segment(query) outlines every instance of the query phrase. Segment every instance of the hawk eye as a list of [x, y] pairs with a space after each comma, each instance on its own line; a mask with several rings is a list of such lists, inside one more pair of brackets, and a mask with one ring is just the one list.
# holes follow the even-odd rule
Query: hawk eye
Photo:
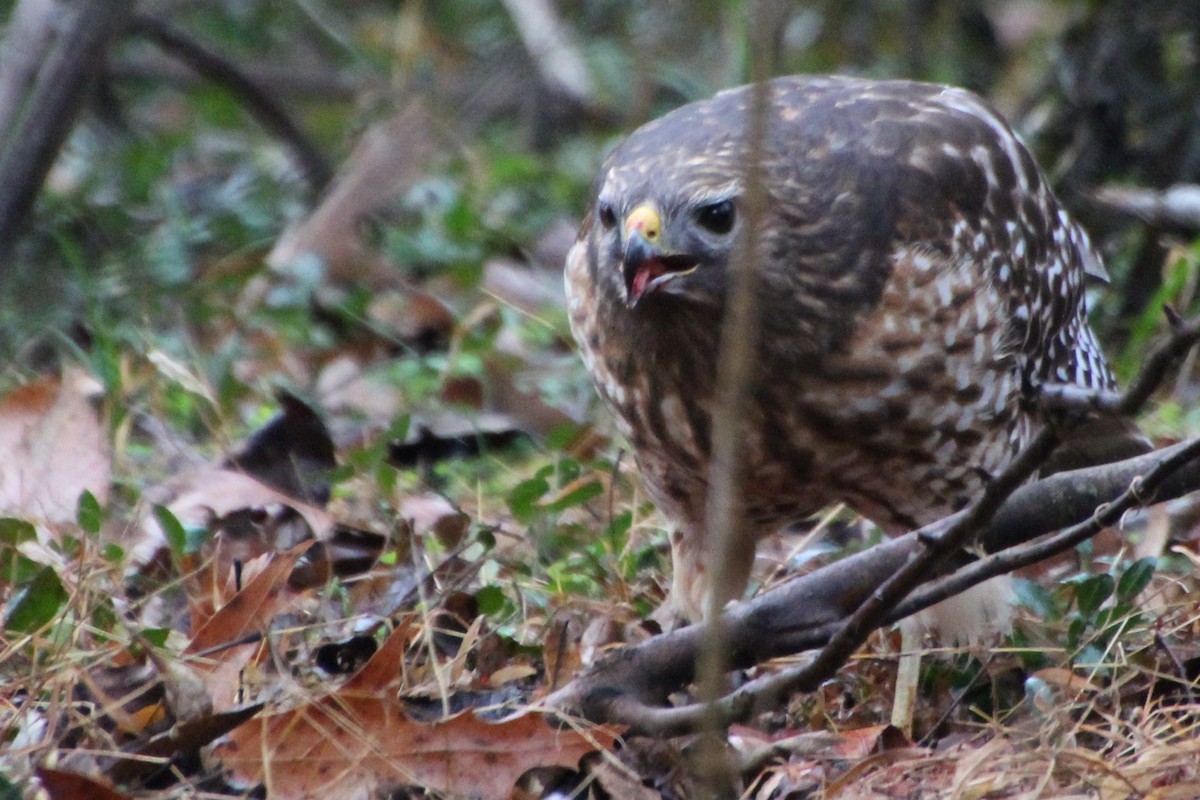
[[602, 202], [598, 208], [598, 217], [601, 224], [605, 229], [612, 229], [616, 224], [616, 214], [614, 209], [611, 204]]
[[712, 233], [720, 235], [728, 234], [733, 228], [736, 216], [734, 203], [727, 199], [701, 206], [695, 211], [694, 218], [699, 225]]

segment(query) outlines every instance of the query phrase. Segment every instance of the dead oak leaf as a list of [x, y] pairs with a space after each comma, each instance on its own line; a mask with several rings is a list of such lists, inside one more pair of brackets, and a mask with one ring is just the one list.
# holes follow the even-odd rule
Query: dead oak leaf
[[603, 730], [554, 729], [539, 713], [527, 713], [494, 724], [468, 712], [430, 724], [409, 719], [393, 693], [348, 694], [339, 693], [303, 707], [251, 721], [236, 730], [214, 753], [240, 782], [265, 784], [269, 797], [305, 800], [335, 795], [346, 798], [370, 796], [377, 788], [389, 785], [416, 785], [459, 797], [507, 799], [521, 774], [540, 765], [576, 767], [582, 755], [611, 745], [615, 736]]
[[287, 578], [298, 560], [312, 542], [305, 542], [285, 552], [275, 554], [259, 569], [237, 593], [195, 632], [183, 654], [195, 657], [192, 665], [211, 695], [215, 712], [227, 711], [237, 705], [239, 680], [243, 668], [259, 650], [262, 643], [253, 636], [267, 630], [272, 619], [288, 602]]
[[106, 501], [112, 466], [112, 459], [106, 434], [89, 399], [95, 388], [95, 381], [80, 370], [67, 370], [62, 379], [44, 378], [22, 386], [0, 400], [0, 464], [0, 513], [38, 520], [53, 524], [72, 523], [76, 520], [78, 499], [83, 491], [90, 491], [102, 505]]
[[429, 724], [408, 718], [394, 685], [399, 672], [399, 661], [413, 634], [408, 626], [396, 630], [367, 664], [338, 691], [303, 706], [247, 721], [214, 749], [213, 755], [228, 768], [234, 781], [247, 784], [263, 783], [270, 797], [295, 800], [330, 797], [367, 798], [382, 786], [417, 785], [458, 797], [508, 798], [517, 779], [526, 771], [537, 766], [576, 766], [584, 754], [611, 746], [616, 733], [603, 728], [552, 727], [541, 713], [529, 712], [493, 723], [467, 712]]

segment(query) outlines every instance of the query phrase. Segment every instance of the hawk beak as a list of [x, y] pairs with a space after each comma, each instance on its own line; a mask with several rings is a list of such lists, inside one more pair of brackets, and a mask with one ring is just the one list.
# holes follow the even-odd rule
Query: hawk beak
[[625, 228], [626, 238], [622, 261], [622, 269], [626, 292], [626, 303], [629, 308], [634, 308], [645, 294], [656, 289], [675, 277], [691, 272], [698, 265], [698, 259], [688, 255], [664, 253], [658, 245], [660, 238], [660, 220], [657, 211], [646, 203], [633, 211], [626, 219]]

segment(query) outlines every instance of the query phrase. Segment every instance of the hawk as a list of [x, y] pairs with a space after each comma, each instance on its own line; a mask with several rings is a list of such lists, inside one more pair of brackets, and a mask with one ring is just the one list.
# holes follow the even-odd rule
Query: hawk
[[[740, 422], [744, 459], [740, 514], [751, 534], [739, 542], [728, 569], [736, 584], [715, 589], [707, 578], [704, 516], [708, 486], [718, 339], [739, 238], [743, 234], [752, 87], [735, 88], [678, 109], [636, 130], [607, 157], [565, 271], [571, 328], [587, 368], [632, 447], [650, 496], [674, 523], [672, 608], [688, 620], [700, 619], [712, 591], [722, 603], [743, 593], [759, 538], [839, 500], [893, 534], [914, 529], [963, 508], [1045, 423], [1036, 403], [1040, 388], [1051, 383], [1110, 390], [1115, 381], [1086, 319], [1084, 277], [1104, 277], [1103, 265], [1084, 230], [1064, 211], [1030, 153], [999, 114], [967, 90], [932, 84], [833, 77], [785, 77], [770, 81], [760, 170], [766, 195], [752, 257], [760, 323], [748, 408]], [[1147, 443], [1126, 420], [1096, 419], [1077, 432], [1059, 467], [1114, 460], [1145, 451]]]

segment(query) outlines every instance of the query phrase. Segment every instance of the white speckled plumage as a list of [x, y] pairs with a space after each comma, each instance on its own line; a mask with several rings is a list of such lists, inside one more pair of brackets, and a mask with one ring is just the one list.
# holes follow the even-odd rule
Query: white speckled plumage
[[[1086, 235], [1060, 206], [1027, 150], [1000, 116], [969, 91], [925, 84], [800, 76], [773, 81], [763, 168], [768, 195], [755, 261], [762, 321], [749, 408], [741, 426], [745, 445], [744, 515], [757, 536], [841, 500], [894, 533], [925, 524], [962, 507], [978, 492], [987, 474], [1002, 469], [1041, 425], [1035, 402], [1040, 385], [1058, 381], [1107, 390], [1114, 381], [1086, 320], [1084, 275], [1103, 276], [1103, 268]], [[740, 216], [728, 231], [705, 228], [703, 212], [722, 199], [737, 205], [746, 167], [745, 119], [750, 93], [744, 86], [677, 110], [635, 132], [609, 156], [566, 270], [571, 325], [589, 370], [632, 444], [652, 498], [679, 525], [672, 542], [676, 573], [673, 599], [685, 617], [696, 617], [707, 593], [703, 528], [717, 341], [734, 245], [743, 228]], [[629, 246], [632, 234], [616, 223], [643, 206], [661, 216], [662, 233], [648, 253], [689, 267], [654, 284], [646, 297], [631, 297]], [[1136, 431], [1107, 430], [1129, 444], [1108, 449], [1113, 458], [1140, 447]], [[755, 551], [753, 540], [743, 542], [733, 571], [744, 579]], [[655, 276], [674, 269], [660, 259]]]

